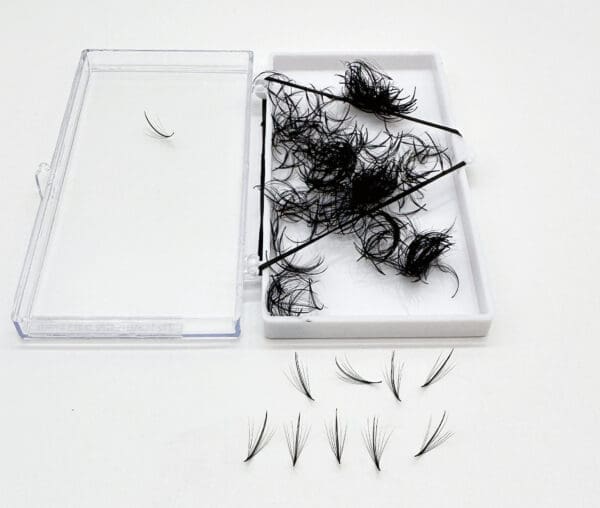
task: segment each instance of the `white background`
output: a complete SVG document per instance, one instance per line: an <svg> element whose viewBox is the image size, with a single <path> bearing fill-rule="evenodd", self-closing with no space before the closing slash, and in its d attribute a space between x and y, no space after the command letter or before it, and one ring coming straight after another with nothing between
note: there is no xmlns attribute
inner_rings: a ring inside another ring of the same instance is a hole
<svg viewBox="0 0 600 508"><path fill-rule="evenodd" d="M175 2L1 2L0 19L2 70L0 77L0 241L0 308L4 318L0 323L0 507L339 506L594 506L599 504L599 357L599 159L600 75L597 64L599 6L594 2L329 2ZM445 342L383 342L359 350L353 343L277 345L262 338L256 303L246 307L245 336L229 347L42 346L21 344L8 317L38 198L32 175L38 163L50 159L79 52L83 47L166 48L246 48L261 52L280 50L436 50L445 60L454 114L478 158L469 170L474 208L496 300L496 317L490 335L482 341L456 341L456 369L425 393L416 388ZM372 389L343 384L336 379L331 366L334 354L347 354L357 368L375 376L393 346L406 363L403 404L396 405L384 386ZM394 432L379 475L372 469L359 438L365 417L377 413ZM312 433L297 469L290 469L280 424L300 410L312 424ZM270 445L250 464L243 466L247 418L259 419L268 407L278 431ZM411 459L430 416L446 408L455 437L419 461ZM346 459L341 469L334 465L323 434L323 420L337 405L349 424ZM282 373L295 347L310 365L317 402L311 405L290 387Z"/></svg>

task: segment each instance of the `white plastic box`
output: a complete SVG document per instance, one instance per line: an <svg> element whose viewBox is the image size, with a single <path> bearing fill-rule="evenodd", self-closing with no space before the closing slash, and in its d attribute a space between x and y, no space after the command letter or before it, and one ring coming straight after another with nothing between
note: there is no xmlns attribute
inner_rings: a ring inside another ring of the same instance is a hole
<svg viewBox="0 0 600 508"><path fill-rule="evenodd" d="M252 96L252 76L265 69L254 70L251 51L147 51L85 50L81 57L45 185L40 186L41 200L17 291L12 318L22 338L237 338L242 332L243 279L253 285L245 270L245 258L256 250L253 239L245 245L247 194L251 197L250 209L256 208L259 190L247 192L260 182L248 179L249 129L260 129L260 115L252 114L259 99ZM452 225L456 244L447 261L458 272L462 287L453 299L453 280L440 274L432 275L429 285L411 283L395 276L381 277L366 263L357 263L353 242L333 236L317 243L329 266L317 288L326 308L301 318L269 316L262 304L265 334L270 338L387 337L441 337L486 335L491 321L490 299L469 208L468 187L463 169L427 189L429 212L422 218L423 226ZM336 86L343 60L366 58L375 62L406 88L418 87L419 116L451 125L440 62L435 55L406 53L372 54L350 53L309 55L277 53L267 67L287 74L298 82ZM171 139L157 139L145 122L144 111L176 134ZM262 295L268 282L268 269L262 276ZM259 220L254 213L249 218L253 225ZM270 172L270 160L267 156L267 179ZM268 224L268 205L263 218Z"/></svg>

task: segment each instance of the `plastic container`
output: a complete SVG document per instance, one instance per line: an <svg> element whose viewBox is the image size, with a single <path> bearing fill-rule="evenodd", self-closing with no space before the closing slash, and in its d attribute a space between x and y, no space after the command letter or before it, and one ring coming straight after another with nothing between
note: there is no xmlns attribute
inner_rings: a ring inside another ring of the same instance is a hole
<svg viewBox="0 0 600 508"><path fill-rule="evenodd" d="M25 339L66 338L234 338L240 336L244 282L256 296L265 295L269 270L261 277L249 275L256 265L255 236L259 195L256 178L248 179L249 153L260 153L260 101L252 92L253 67L252 51L158 51L86 50L81 55L52 161L36 173L41 200L17 290L12 317L18 333ZM379 276L370 264L356 262L357 255L351 240L333 235L317 244L329 267L318 283L318 292L326 308L302 317L273 317L261 302L265 334L271 338L398 337L485 336L493 317L488 288L470 212L466 176L462 170L427 188L428 212L416 220L423 227L452 226L456 245L446 260L460 276L460 290L453 299L454 279L440 273L432 275L428 284L416 284L397 276ZM420 117L452 125L440 62L436 55L425 53L350 53L346 54L274 54L267 67L287 74L296 81L335 88L345 60L364 58L375 62L405 88L417 87ZM444 138L458 158L463 148L453 136ZM246 209L250 210L250 237L246 246ZM267 154L270 149L270 120L266 126ZM267 157L266 178L271 174L271 160ZM264 219L267 225L270 211L267 203ZM268 226L264 240L268 255Z"/></svg>

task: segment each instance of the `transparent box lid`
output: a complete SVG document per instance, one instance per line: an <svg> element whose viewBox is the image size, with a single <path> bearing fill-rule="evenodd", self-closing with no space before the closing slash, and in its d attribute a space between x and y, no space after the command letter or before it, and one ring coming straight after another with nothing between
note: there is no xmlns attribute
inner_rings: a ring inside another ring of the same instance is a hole
<svg viewBox="0 0 600 508"><path fill-rule="evenodd" d="M228 337L239 335L243 276L244 213L248 162L248 138L253 54L248 51L131 51L87 50L82 53L45 186L40 189L41 201L15 299L13 321L22 337Z"/></svg>

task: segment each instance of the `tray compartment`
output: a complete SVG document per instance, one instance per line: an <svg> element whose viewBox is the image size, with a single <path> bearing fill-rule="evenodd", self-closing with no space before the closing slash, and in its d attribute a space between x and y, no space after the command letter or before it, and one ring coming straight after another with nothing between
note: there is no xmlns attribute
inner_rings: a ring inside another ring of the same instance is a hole
<svg viewBox="0 0 600 508"><path fill-rule="evenodd" d="M273 338L400 337L433 337L484 336L489 329L492 313L488 288L470 210L468 183L463 169L427 187L425 193L428 212L418 214L416 224L422 229L453 226L454 247L444 259L458 272L461 287L455 298L451 298L455 283L452 278L438 271L432 272L428 284L414 283L401 276L380 276L368 262L356 262L358 256L350 238L332 234L305 250L307 258L318 252L324 256L327 268L315 288L326 308L303 316L277 317L269 314L264 303L269 271L262 273L263 317L266 336ZM297 54L273 54L271 69L287 75L299 83L310 83L318 87L331 86L333 90L339 89L337 75L344 72L343 62L359 58L373 62L393 78L397 85L409 90L416 86L419 107L416 116L452 126L440 59L434 54L427 53ZM437 131L435 137L451 148L456 162L463 159L464 148L456 138ZM359 119L365 122L371 133L381 129L382 124L367 115L359 115ZM417 125L402 121L400 128L418 133L424 130ZM267 157L267 181L271 176L272 160ZM268 223L271 211L267 200L264 220ZM269 228L265 227L265 245L270 246ZM268 142L271 133L269 115Z"/></svg>

